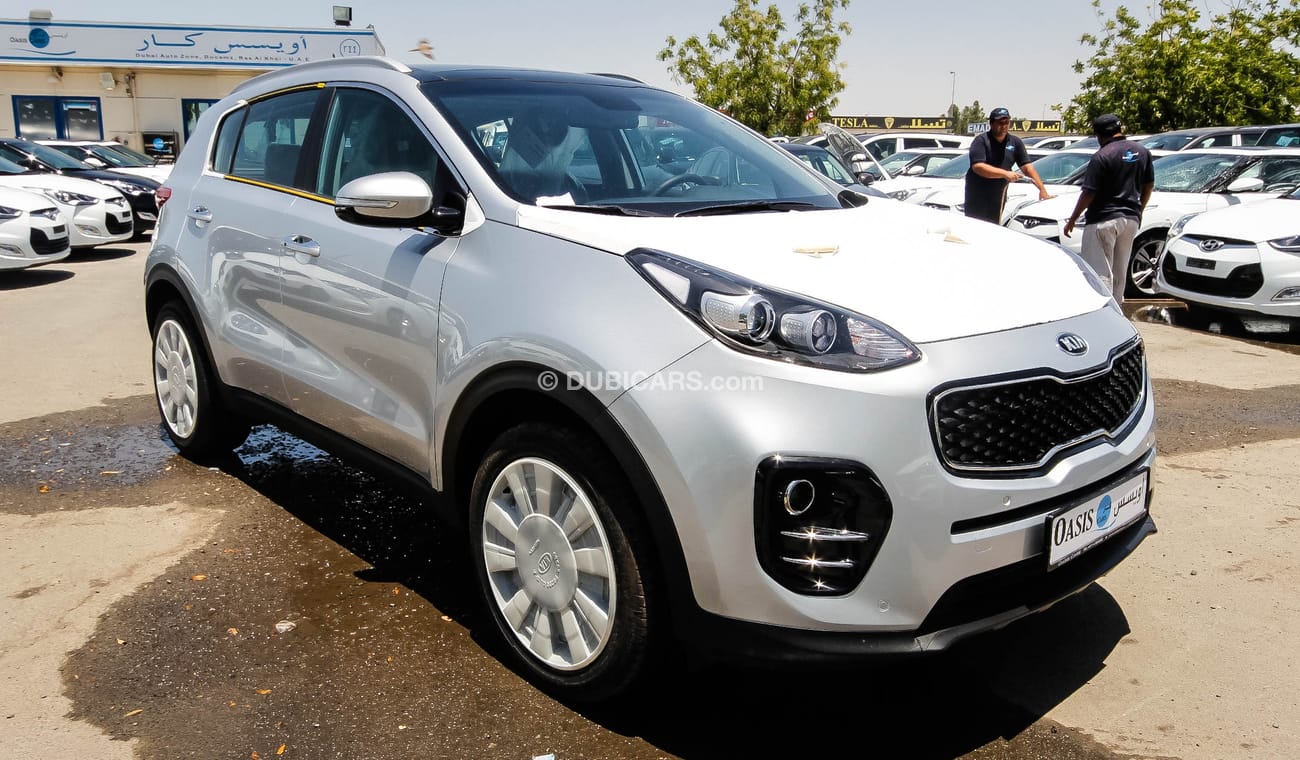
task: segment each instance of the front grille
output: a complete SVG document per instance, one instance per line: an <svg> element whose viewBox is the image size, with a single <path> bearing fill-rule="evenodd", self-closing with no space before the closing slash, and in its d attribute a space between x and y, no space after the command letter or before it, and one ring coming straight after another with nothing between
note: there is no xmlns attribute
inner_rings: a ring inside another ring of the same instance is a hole
<svg viewBox="0 0 1300 760"><path fill-rule="evenodd" d="M1254 295L1263 287L1264 281L1261 264L1256 263L1237 266L1224 278L1207 276L1181 271L1177 268L1175 257L1171 255L1165 255L1162 265L1162 271L1165 279L1170 286L1186 291L1216 296L1234 298L1248 298Z"/></svg>
<svg viewBox="0 0 1300 760"><path fill-rule="evenodd" d="M29 240L32 247L36 254L41 255L49 255L61 252L67 249L69 245L69 239L65 236L52 239L47 236L42 230L36 229L32 229L30 233Z"/></svg>
<svg viewBox="0 0 1300 760"><path fill-rule="evenodd" d="M1222 246L1247 247L1254 249L1257 245L1249 240L1221 237L1192 235L1190 234L1181 238L1187 243L1199 247L1202 242L1209 240L1215 240L1220 242Z"/></svg>
<svg viewBox="0 0 1300 760"><path fill-rule="evenodd" d="M1031 470L1049 465L1051 460L1100 437L1117 435L1142 407L1145 385L1145 359L1141 341L1121 350L1103 370L1076 377L1040 376L943 390L931 400L932 430L941 461L952 470L985 474Z"/></svg>
<svg viewBox="0 0 1300 760"><path fill-rule="evenodd" d="M129 217L124 221L120 221L110 215L106 219L106 227L110 235L123 234L132 231L132 223Z"/></svg>

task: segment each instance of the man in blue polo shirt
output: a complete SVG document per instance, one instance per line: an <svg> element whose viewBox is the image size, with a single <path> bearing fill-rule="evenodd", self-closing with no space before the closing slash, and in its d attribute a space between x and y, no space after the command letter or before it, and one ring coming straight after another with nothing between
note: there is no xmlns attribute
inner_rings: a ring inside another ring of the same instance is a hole
<svg viewBox="0 0 1300 760"><path fill-rule="evenodd" d="M1125 138L1120 120L1115 114L1104 114L1093 120L1093 130L1101 146L1089 161L1082 183L1082 192L1063 230L1065 236L1070 236L1080 215L1086 210L1081 256L1112 291L1116 302L1123 304L1133 243L1144 210L1149 200L1154 184L1154 174L1151 155L1144 147Z"/></svg>
<svg viewBox="0 0 1300 760"><path fill-rule="evenodd" d="M1000 107L989 112L989 130L976 136L969 149L970 167L965 177L965 195L964 210L966 216L1000 224L1008 182L1017 181L1027 175L1038 188L1040 200L1051 197L1046 190L1041 179L1033 168L1025 147L1021 139L1009 133L1010 115L1008 109ZM1016 171L1011 168L1018 165L1021 171Z"/></svg>

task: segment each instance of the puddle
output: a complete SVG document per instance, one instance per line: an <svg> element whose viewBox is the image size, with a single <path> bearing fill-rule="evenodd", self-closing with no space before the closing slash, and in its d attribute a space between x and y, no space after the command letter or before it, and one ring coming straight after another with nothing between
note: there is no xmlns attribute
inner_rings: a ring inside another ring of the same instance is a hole
<svg viewBox="0 0 1300 760"><path fill-rule="evenodd" d="M177 455L158 426L120 425L108 427L80 427L52 428L7 441L0 451L0 485L9 486L36 481L45 485L76 486L118 486L138 483L162 473Z"/></svg>

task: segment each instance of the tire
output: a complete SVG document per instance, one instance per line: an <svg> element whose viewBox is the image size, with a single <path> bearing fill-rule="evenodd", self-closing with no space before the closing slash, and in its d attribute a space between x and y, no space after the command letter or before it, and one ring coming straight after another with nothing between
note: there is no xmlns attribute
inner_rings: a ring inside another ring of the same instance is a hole
<svg viewBox="0 0 1300 760"><path fill-rule="evenodd" d="M198 460L229 453L246 439L250 428L248 423L222 408L215 378L189 314L178 301L166 303L159 311L152 326L152 364L155 383L155 398L163 425L169 437L185 457Z"/></svg>
<svg viewBox="0 0 1300 760"><path fill-rule="evenodd" d="M630 688L646 669L652 645L648 585L650 564L635 498L609 453L584 433L531 422L509 430L494 441L475 475L471 496L469 527L472 559L483 598L500 635L528 676L545 690L562 697L583 701L613 696ZM551 498L558 491L558 504Z"/></svg>
<svg viewBox="0 0 1300 760"><path fill-rule="evenodd" d="M1126 295L1137 298L1152 297L1158 293L1156 276L1159 258L1164 246L1165 236L1162 232L1158 234L1148 233L1137 239L1133 246L1128 268L1128 282L1126 286Z"/></svg>

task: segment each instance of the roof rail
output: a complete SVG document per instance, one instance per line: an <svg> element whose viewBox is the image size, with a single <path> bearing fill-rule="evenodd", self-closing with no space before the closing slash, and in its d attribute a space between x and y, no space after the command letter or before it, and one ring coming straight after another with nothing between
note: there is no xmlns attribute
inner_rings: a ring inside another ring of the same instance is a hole
<svg viewBox="0 0 1300 760"><path fill-rule="evenodd" d="M255 83L262 83L276 79L291 71L295 73L344 64L352 66L358 66L378 68L409 74L412 70L406 65L394 59L383 56L359 56L355 57L327 59L303 63L265 73L241 82L234 87L231 92L237 92Z"/></svg>
<svg viewBox="0 0 1300 760"><path fill-rule="evenodd" d="M591 75L607 77L628 81L640 84L645 84L642 80L637 79L628 75L606 72L589 72Z"/></svg>

